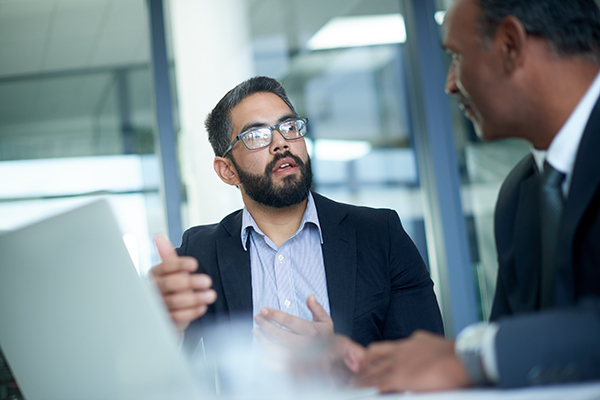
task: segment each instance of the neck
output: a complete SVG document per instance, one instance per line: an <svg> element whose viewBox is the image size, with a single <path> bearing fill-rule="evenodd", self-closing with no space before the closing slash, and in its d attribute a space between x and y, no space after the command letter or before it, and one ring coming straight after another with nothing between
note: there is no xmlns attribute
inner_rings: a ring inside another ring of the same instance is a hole
<svg viewBox="0 0 600 400"><path fill-rule="evenodd" d="M277 208L266 206L251 199L247 195L243 194L243 200L244 204L263 233L267 236L279 247L293 235L298 229L307 206L308 198L299 203L291 206L281 208Z"/></svg>
<svg viewBox="0 0 600 400"><path fill-rule="evenodd" d="M538 67L536 73L537 77L532 92L535 104L531 103L531 112L527 129L530 133L528 140L535 148L543 150L548 149L554 138L566 122L593 82L599 72L600 68L596 63L579 58L557 58L553 55L553 59Z"/></svg>

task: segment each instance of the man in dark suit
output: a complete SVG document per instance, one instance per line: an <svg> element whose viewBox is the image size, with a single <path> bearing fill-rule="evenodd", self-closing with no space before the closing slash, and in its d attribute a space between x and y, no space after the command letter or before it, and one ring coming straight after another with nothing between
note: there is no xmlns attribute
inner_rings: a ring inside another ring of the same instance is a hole
<svg viewBox="0 0 600 400"><path fill-rule="evenodd" d="M311 192L312 172L304 138L307 120L298 116L278 81L264 77L254 77L228 92L209 115L206 124L215 155L214 169L223 181L240 189L245 208L229 215L218 224L194 227L184 233L182 243L176 253L168 241L158 238L157 246L163 262L151 270L173 319L184 335L184 349L196 348L204 324L234 315L251 322L253 313L259 328L254 332L260 340L269 339L288 346L307 342L307 338L331 339L334 332L343 333L364 345L376 340L408 337L416 328L443 333L441 317L428 272L416 248L403 229L396 212L341 204ZM283 331L274 322L289 329Z"/></svg>
<svg viewBox="0 0 600 400"><path fill-rule="evenodd" d="M482 139L523 138L531 143L533 151L513 169L502 185L495 212L495 231L499 265L497 285L490 323L467 327L454 342L426 333L418 333L406 340L369 346L360 364L350 364L364 385L377 385L383 391L452 389L477 384L495 384L506 387L600 379L600 158L597 153L600 148L600 14L594 0L456 0L446 15L443 46L452 57L446 84L446 92L457 97L460 105Z"/></svg>

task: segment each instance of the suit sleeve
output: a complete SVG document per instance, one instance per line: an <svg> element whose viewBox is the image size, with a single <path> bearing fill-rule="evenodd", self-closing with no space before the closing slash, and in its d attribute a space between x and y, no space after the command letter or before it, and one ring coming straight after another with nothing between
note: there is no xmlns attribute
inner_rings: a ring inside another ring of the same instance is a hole
<svg viewBox="0 0 600 400"><path fill-rule="evenodd" d="M389 262L391 286L389 309L385 324L384 339L408 337L415 330L422 329L441 334L444 333L442 320L438 304L433 289L433 284L428 271L416 247L403 228L396 212L390 210L388 222L390 250Z"/></svg>
<svg viewBox="0 0 600 400"><path fill-rule="evenodd" d="M600 379L600 298L595 297L586 299L577 307L521 315L499 320L500 327L496 339L496 354L500 379L499 385L503 387L515 387L541 384L570 382Z"/></svg>

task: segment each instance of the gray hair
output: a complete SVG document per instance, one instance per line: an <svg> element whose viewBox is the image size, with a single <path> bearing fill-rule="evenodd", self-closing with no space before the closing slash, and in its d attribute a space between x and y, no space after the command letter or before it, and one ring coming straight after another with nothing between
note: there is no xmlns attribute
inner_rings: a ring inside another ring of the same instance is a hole
<svg viewBox="0 0 600 400"><path fill-rule="evenodd" d="M596 62L600 62L600 12L594 0L475 0L481 8L478 30L485 43L489 44L495 35L497 27L505 17L512 15L520 20L528 34L545 39L558 56L567 57L578 56L590 59Z"/></svg>

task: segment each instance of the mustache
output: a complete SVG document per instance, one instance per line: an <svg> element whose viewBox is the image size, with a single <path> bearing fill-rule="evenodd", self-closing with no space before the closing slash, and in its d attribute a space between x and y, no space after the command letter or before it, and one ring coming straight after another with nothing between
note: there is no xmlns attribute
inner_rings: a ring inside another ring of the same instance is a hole
<svg viewBox="0 0 600 400"><path fill-rule="evenodd" d="M297 166L302 170L303 170L305 165L303 161L297 156L288 151L284 151L286 152L276 154L271 162L267 165L265 169L265 174L269 176L271 172L275 167L278 161L284 158L289 158L293 159Z"/></svg>

